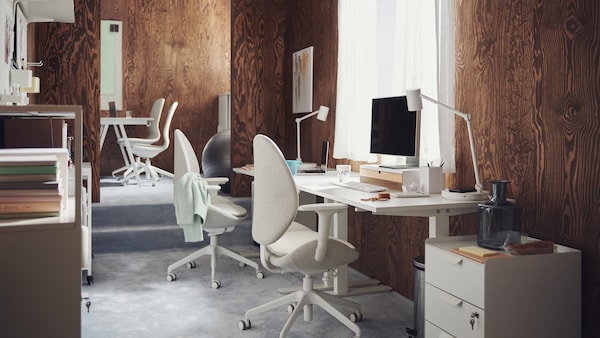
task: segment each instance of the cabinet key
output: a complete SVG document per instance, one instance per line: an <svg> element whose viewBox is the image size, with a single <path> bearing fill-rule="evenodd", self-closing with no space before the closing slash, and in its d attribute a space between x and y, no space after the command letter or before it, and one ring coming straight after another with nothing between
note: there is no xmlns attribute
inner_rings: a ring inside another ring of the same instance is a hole
<svg viewBox="0 0 600 338"><path fill-rule="evenodd" d="M477 319L479 318L479 314L476 312L472 313L471 312L470 320L469 322L472 328L473 331L474 329L475 320L477 317Z"/></svg>

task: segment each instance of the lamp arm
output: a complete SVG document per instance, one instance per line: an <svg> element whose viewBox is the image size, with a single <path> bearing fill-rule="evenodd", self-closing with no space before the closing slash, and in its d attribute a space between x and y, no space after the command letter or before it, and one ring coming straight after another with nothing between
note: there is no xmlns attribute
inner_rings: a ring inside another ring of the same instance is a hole
<svg viewBox="0 0 600 338"><path fill-rule="evenodd" d="M297 118L295 119L296 123L298 123L317 114L318 114L319 111L317 109L317 111L307 114L299 118Z"/></svg>
<svg viewBox="0 0 600 338"><path fill-rule="evenodd" d="M297 160L301 161L300 146L300 123L302 120L302 118L296 118L297 130Z"/></svg>
<svg viewBox="0 0 600 338"><path fill-rule="evenodd" d="M421 94L421 97L426 100L441 106L445 108L464 119L467 125L470 147L475 176L476 182L475 188L477 192L480 192L484 189L480 181L477 161L476 160L476 156L473 136L471 124L471 115L459 111L445 104L435 100L425 95Z"/></svg>
<svg viewBox="0 0 600 338"><path fill-rule="evenodd" d="M466 120L466 121L471 119L470 115L459 111L441 102L435 100L425 95L421 94L421 97L425 99L430 102L434 103L443 107L447 109Z"/></svg>
<svg viewBox="0 0 600 338"><path fill-rule="evenodd" d="M317 114L318 114L319 111L317 109L317 111L307 114L301 117L295 119L295 121L297 125L297 160L301 161L300 148L300 122Z"/></svg>
<svg viewBox="0 0 600 338"><path fill-rule="evenodd" d="M468 116L464 118L467 124L468 133L469 139L472 158L476 183L475 188L477 192L481 192L483 189L482 184L481 184L479 175L478 166L476 159L476 155L475 150L474 141L471 124L471 120L470 115L466 114Z"/></svg>

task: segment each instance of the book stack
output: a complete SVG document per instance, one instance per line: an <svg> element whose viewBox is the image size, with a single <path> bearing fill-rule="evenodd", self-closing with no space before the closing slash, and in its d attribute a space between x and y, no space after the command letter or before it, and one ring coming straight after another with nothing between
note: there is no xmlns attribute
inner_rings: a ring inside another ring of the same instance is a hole
<svg viewBox="0 0 600 338"><path fill-rule="evenodd" d="M28 156L12 156L0 156L0 219L59 216L61 208L61 200L58 159L56 155Z"/></svg>

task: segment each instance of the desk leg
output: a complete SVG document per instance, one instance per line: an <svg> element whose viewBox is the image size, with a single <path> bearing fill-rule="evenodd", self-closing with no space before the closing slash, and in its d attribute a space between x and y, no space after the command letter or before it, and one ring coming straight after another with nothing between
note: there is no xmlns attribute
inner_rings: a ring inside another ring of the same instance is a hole
<svg viewBox="0 0 600 338"><path fill-rule="evenodd" d="M100 130L100 151L102 150L103 144L105 140L109 126L110 125L101 125Z"/></svg>
<svg viewBox="0 0 600 338"><path fill-rule="evenodd" d="M346 208L342 213L336 214L334 216L333 237L341 239L347 242L348 238L348 213ZM333 279L333 293L339 295L348 294L348 268L346 264L337 268L337 273Z"/></svg>
<svg viewBox="0 0 600 338"><path fill-rule="evenodd" d="M141 188L141 181L139 173L133 154L131 150L131 146L128 138L126 132L124 125L120 124L118 129L121 135L120 137L124 140L125 147L125 151L129 160L130 165L135 175L137 183ZM115 127L115 131L117 134L117 130ZM119 138L118 134L117 137Z"/></svg>
<svg viewBox="0 0 600 338"><path fill-rule="evenodd" d="M429 238L442 237L449 237L449 214L440 214L438 215L429 217Z"/></svg>

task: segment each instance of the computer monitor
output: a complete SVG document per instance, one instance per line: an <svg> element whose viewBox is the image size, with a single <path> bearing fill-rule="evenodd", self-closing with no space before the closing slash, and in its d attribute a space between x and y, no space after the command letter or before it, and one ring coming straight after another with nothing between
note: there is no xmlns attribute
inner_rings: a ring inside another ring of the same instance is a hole
<svg viewBox="0 0 600 338"><path fill-rule="evenodd" d="M420 144L419 140L420 132L420 117L419 112L412 112L408 111L406 96L396 96L398 97L375 98L372 101L372 114L370 148L370 152L376 154L402 156L406 158L406 165L380 165L381 167L397 169L415 167L419 167L419 156Z"/></svg>

